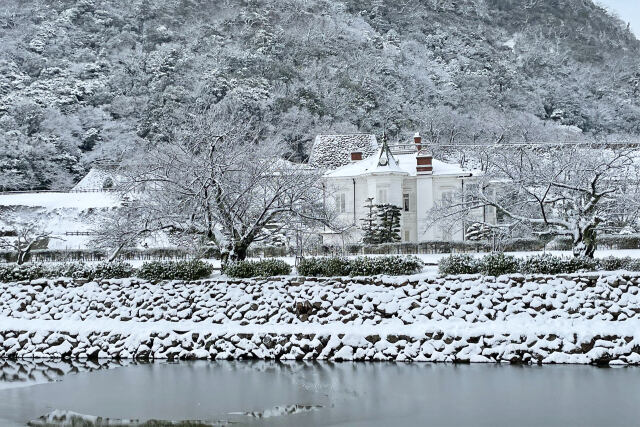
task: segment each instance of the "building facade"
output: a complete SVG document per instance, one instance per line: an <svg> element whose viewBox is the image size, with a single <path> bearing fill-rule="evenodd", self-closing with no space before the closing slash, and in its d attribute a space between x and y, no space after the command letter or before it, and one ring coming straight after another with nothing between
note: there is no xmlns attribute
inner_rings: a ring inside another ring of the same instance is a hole
<svg viewBox="0 0 640 427"><path fill-rule="evenodd" d="M325 229L322 242L327 245L340 245L361 242L363 235L362 228L363 220L368 214L368 204L391 204L401 208L400 235L402 242L416 243L426 241L464 241L465 223L454 227L437 225L429 212L436 204L449 198L460 197L466 185L472 185L479 171L466 170L456 164L447 163L434 159L428 147L423 145L420 135L416 134L412 144L390 146L384 141L373 155L366 156L358 149L351 151L342 166L329 170L324 174L325 196L328 202L335 206L339 223L345 226L339 231ZM476 214L484 221L493 222L481 208Z"/></svg>

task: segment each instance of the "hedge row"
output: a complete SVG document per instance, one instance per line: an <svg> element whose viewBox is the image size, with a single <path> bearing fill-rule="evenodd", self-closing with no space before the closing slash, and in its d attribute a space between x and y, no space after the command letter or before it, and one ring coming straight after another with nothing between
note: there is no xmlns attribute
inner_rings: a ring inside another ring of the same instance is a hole
<svg viewBox="0 0 640 427"><path fill-rule="evenodd" d="M144 263L138 270L125 262L100 263L96 264L73 263L55 264L39 264L33 263L20 265L14 264L0 265L0 282L11 282L44 278L68 277L92 280L97 279L112 279L134 277L138 277L148 280L195 280L205 278L211 275L213 268L210 264L200 260L180 261L152 262Z"/></svg>
<svg viewBox="0 0 640 427"><path fill-rule="evenodd" d="M585 271L613 271L617 270L640 271L640 259L610 257L602 259L597 259L570 257L566 258L546 254L533 256L521 259L502 253L493 253L477 259L471 255L452 255L441 260L439 264L439 272L444 275L479 274L496 276L504 274L520 273L525 274L561 274Z"/></svg>
<svg viewBox="0 0 640 427"><path fill-rule="evenodd" d="M283 260L275 259L264 259L266 260L254 261L242 261L234 263L231 263L224 267L223 273L230 277L240 278L261 277L267 277L289 275L292 269L290 265Z"/></svg>
<svg viewBox="0 0 640 427"><path fill-rule="evenodd" d="M143 263L137 272L137 277L148 280L196 280L209 277L213 270L213 266L210 264L201 260L193 260L189 261L156 261Z"/></svg>
<svg viewBox="0 0 640 427"><path fill-rule="evenodd" d="M297 269L299 274L305 276L325 277L342 276L370 276L383 274L388 275L406 275L419 273L422 269L424 265L422 261L416 257L385 256L383 257L359 257L351 259L340 257L330 257L308 258L302 260Z"/></svg>

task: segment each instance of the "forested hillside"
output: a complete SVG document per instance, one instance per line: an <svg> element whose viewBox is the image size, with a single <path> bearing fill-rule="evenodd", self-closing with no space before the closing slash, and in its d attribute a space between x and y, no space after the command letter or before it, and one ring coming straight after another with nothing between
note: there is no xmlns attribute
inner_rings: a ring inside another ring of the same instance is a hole
<svg viewBox="0 0 640 427"><path fill-rule="evenodd" d="M404 138L419 129L430 142L488 142L590 138L621 139L640 134L640 44L623 23L588 0L219 0L2 0L0 11L0 190L69 187L98 159L120 160L128 148L170 140L186 118L221 102L260 124L261 138L277 138L299 159L303 160L316 133L387 132L390 139Z"/></svg>

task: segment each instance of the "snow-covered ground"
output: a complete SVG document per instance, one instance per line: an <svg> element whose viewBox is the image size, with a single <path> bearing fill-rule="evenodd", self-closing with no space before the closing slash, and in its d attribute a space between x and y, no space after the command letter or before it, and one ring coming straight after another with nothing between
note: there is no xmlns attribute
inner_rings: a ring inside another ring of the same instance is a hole
<svg viewBox="0 0 640 427"><path fill-rule="evenodd" d="M108 208L118 206L121 202L119 194L111 192L44 192L40 193L24 193L0 194L0 206L16 206L41 207L49 210L54 209L66 208L83 210L91 208Z"/></svg>
<svg viewBox="0 0 640 427"><path fill-rule="evenodd" d="M44 232L51 233L53 238L49 240L48 249L84 249L90 246L91 235L74 235L74 233L89 233L99 222L102 213L121 204L120 194L109 192L42 192L40 193L22 193L0 194L0 209L5 212L10 212L12 217L9 224L4 224L0 218L0 228L21 227L21 223L37 223L40 230Z"/></svg>

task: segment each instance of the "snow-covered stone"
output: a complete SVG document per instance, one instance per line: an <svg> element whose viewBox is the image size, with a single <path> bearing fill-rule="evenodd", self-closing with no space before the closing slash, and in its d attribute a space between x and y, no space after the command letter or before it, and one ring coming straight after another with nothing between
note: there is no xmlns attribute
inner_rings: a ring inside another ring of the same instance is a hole
<svg viewBox="0 0 640 427"><path fill-rule="evenodd" d="M640 275L629 273L604 274L588 273L557 276L498 277L464 276L443 278L421 275L398 278L337 278L320 281L297 277L263 280L211 280L154 284L136 279L82 283L69 280L53 280L16 283L0 283L0 358L41 357L55 359L111 358L116 359L236 359L240 358L297 359L556 363L640 364L640 294L627 291L640 286Z"/></svg>

